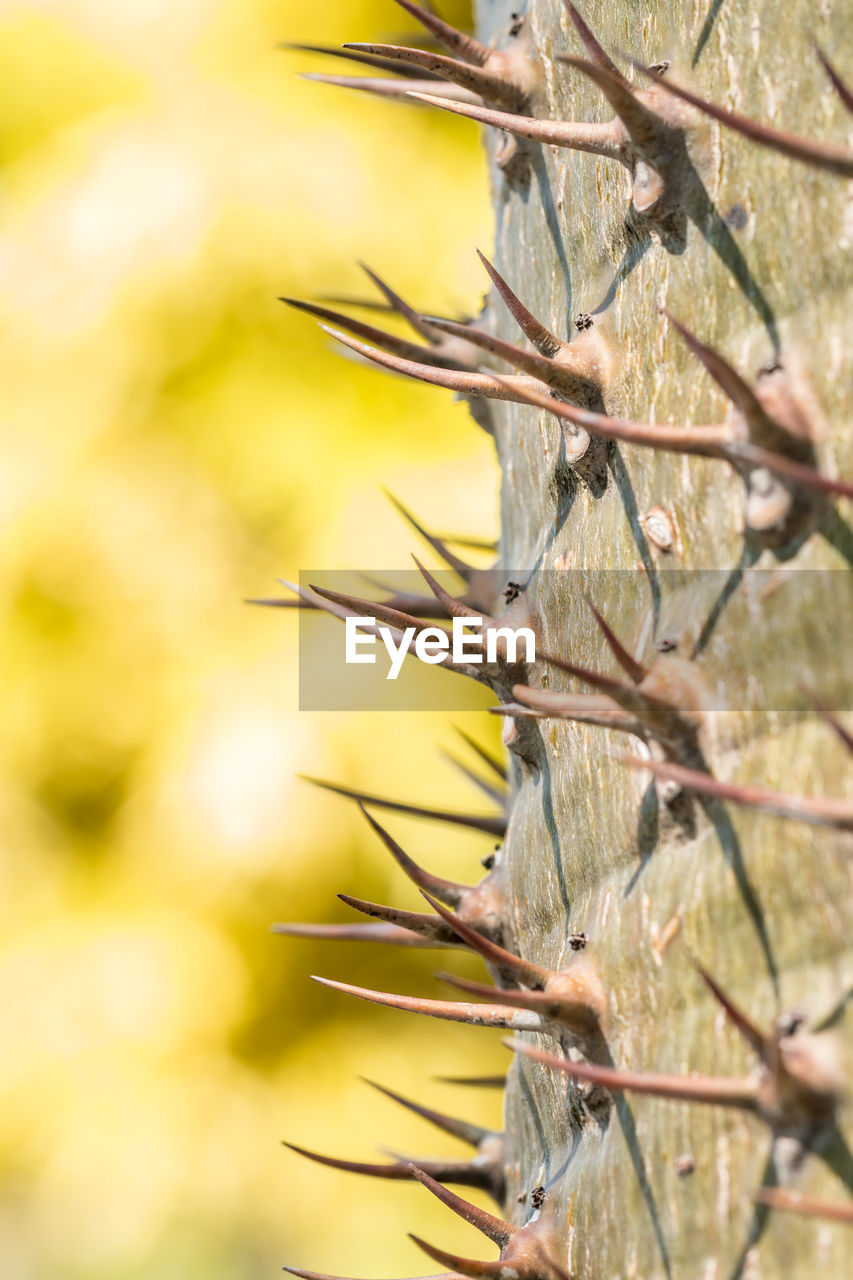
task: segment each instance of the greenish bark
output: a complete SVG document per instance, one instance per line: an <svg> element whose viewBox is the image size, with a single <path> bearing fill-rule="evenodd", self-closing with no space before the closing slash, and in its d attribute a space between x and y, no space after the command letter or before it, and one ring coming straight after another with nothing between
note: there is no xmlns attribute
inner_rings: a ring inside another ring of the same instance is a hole
<svg viewBox="0 0 853 1280"><path fill-rule="evenodd" d="M750 1017L766 1030L783 1010L802 1005L816 1022L842 997L850 977L850 836L734 807L707 810L685 796L670 805L660 789L613 757L637 742L603 729L544 719L521 728L505 861L513 942L520 954L556 970L570 962L568 934L584 929L607 994L606 1040L611 1061L635 1070L736 1076L757 1063L692 967L692 952ZM788 570L849 572L852 539L843 502L794 548L752 549L743 536L743 483L726 463L611 444L585 476L565 463L559 422L534 408L500 403L491 413L503 476L501 562L513 575L538 567L528 595L545 650L615 674L584 600L585 589L633 654L650 664L664 636L689 654L732 571L750 564L784 573L753 591L736 581L694 666L727 710L708 713L699 736L704 759L716 776L792 793L852 796L850 757L798 690L805 685L839 708L848 682L848 589L815 594ZM662 305L751 379L779 345L786 370L809 387L826 428L816 452L824 472L853 475L853 444L848 427L853 351L850 184L759 147L705 119L690 134L690 155L708 199L688 210L681 243L629 211L630 175L615 160L532 144L529 176L509 182L494 163L495 131L485 131L494 176L497 267L530 309L559 336L569 335L573 315L591 312L612 353L613 378L604 395L607 413L647 422L697 424L723 420L727 402L658 309ZM773 1132L761 1119L740 1111L623 1095L597 1108L584 1104L565 1077L525 1060L514 1065L507 1092L507 1211L518 1224L528 1220L532 1187L546 1186L561 1264L577 1277L698 1277L844 1275L849 1267L850 1227L755 1208L753 1194L772 1177L829 1201L850 1198L850 1163L839 1136L822 1153L793 1153L791 1142L776 1142L777 1173L768 1172ZM582 13L605 49L649 63L672 59L671 77L716 102L804 136L845 142L851 123L813 53L812 38L849 71L849 33L840 6L805 3L744 5L586 0ZM561 120L608 120L613 114L596 85L554 59L583 50L558 0L532 0L525 19L544 76L535 114ZM673 511L680 542L666 553L645 536L642 518L656 504ZM514 0L479 3L479 37L504 41ZM486 307L489 328L519 342L515 324L494 291ZM584 687L540 662L529 683L566 691ZM689 1155L694 1172L681 1177L676 1162ZM757 685L771 692L763 711Z"/></svg>

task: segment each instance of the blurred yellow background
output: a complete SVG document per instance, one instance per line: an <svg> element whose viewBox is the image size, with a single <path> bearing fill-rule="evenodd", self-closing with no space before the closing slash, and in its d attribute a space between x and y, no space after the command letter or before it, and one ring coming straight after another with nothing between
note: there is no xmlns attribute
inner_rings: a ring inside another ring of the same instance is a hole
<svg viewBox="0 0 853 1280"><path fill-rule="evenodd" d="M421 1156L460 1149L356 1080L361 1073L449 1111L498 1122L500 1095L435 1083L432 1074L493 1071L506 1057L494 1036L348 1002L308 981L310 971L399 991L440 992L430 975L446 956L274 938L271 921L347 919L336 890L417 907L416 896L349 804L296 780L302 771L424 802L480 806L436 748L456 744L449 715L305 714L297 710L296 617L243 604L306 567L407 567L416 542L378 490L387 484L431 527L494 536L497 478L490 442L447 395L341 361L309 319L284 309L275 296L370 292L355 262L362 258L427 311L476 311L484 284L473 246L489 249L491 220L479 138L468 122L308 83L295 73L342 67L275 49L276 42L393 38L414 27L392 0L6 0L0 6L0 305L2 309L2 660L7 688L0 802L3 823L0 1089L0 1275L5 1280L186 1280L272 1276L285 1263L359 1276L415 1275L433 1269L404 1236L407 1229L472 1253L470 1233L416 1186L373 1183L306 1163L280 1145L281 1138L343 1156L368 1158L377 1141ZM388 825L414 856L436 871L473 881L490 839L389 816ZM462 718L467 729L495 741L497 727L483 715ZM466 21L466 5L447 3L446 17Z"/></svg>

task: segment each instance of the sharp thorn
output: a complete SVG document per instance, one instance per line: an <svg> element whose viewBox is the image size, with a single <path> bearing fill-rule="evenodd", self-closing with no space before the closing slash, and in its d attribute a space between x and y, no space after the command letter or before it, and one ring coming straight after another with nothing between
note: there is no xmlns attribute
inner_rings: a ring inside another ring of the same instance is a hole
<svg viewBox="0 0 853 1280"><path fill-rule="evenodd" d="M453 1274L471 1278L471 1280L500 1280L507 1272L506 1265L499 1261L491 1262L482 1262L459 1256L430 1245L415 1234L409 1233L409 1238L429 1257L440 1265L453 1268Z"/></svg>
<svg viewBox="0 0 853 1280"><path fill-rule="evenodd" d="M403 517L452 570L458 573L463 580L467 582L473 568L449 549L444 540L430 533L413 515L394 494L384 488L385 495Z"/></svg>
<svg viewBox="0 0 853 1280"><path fill-rule="evenodd" d="M506 793L505 788L499 788L483 778L474 770L448 750L442 749L443 756L474 785L484 793L497 805L503 805L506 800Z"/></svg>
<svg viewBox="0 0 853 1280"><path fill-rule="evenodd" d="M622 149L612 123L580 123L543 120L468 103L456 102L429 92L423 93L409 90L407 96L436 107L503 130L535 142L577 150L622 160Z"/></svg>
<svg viewBox="0 0 853 1280"><path fill-rule="evenodd" d="M537 1013L546 1021L566 1022L567 1006L572 1005L572 1020L574 1024L574 1015L580 1013L586 1022L590 1021L590 1005L582 1000L574 1002L546 991L497 988L459 977L443 971L437 971L435 977L447 985L463 993L484 999L492 998L508 1006L527 1010Z"/></svg>
<svg viewBox="0 0 853 1280"><path fill-rule="evenodd" d="M543 356L551 358L566 344L557 339L523 304L494 266L481 251L477 250L478 256L497 291L512 316L526 337Z"/></svg>
<svg viewBox="0 0 853 1280"><path fill-rule="evenodd" d="M645 738L645 733L641 722L624 710L608 696L584 694L564 694L517 684L512 691L513 695L520 703L522 712L542 718L555 717L628 732Z"/></svg>
<svg viewBox="0 0 853 1280"><path fill-rule="evenodd" d="M491 52L487 46L443 21L436 15L410 0L397 0L395 1L419 22L447 48L464 60L479 66L485 65Z"/></svg>
<svg viewBox="0 0 853 1280"><path fill-rule="evenodd" d="M386 1087L371 1080L363 1078L368 1085L392 1100L448 1134L461 1140L476 1148L486 1139L494 1135L492 1131L481 1126L461 1120L425 1106L407 1098Z"/></svg>
<svg viewBox="0 0 853 1280"><path fill-rule="evenodd" d="M410 1177L408 1162L396 1162L392 1164L353 1161L319 1154L289 1142L283 1142L282 1145L294 1152L316 1163L344 1171L358 1173L368 1176L398 1180L404 1180Z"/></svg>
<svg viewBox="0 0 853 1280"><path fill-rule="evenodd" d="M533 720L549 718L549 713L527 707L515 702L510 702L487 708L488 714L506 718L516 718Z"/></svg>
<svg viewBox="0 0 853 1280"><path fill-rule="evenodd" d="M434 1077L437 1082L467 1087L503 1089L506 1085L506 1075L496 1075L494 1076L452 1077L440 1076Z"/></svg>
<svg viewBox="0 0 853 1280"><path fill-rule="evenodd" d="M621 695L634 691L622 681L581 666L573 664L565 660L552 655L540 654L540 659L545 662L562 670L580 680L597 688L605 691L611 696Z"/></svg>
<svg viewBox="0 0 853 1280"><path fill-rule="evenodd" d="M849 112L853 113L853 94L838 74L828 57L819 46L815 46L815 52L832 84L841 99L842 103Z"/></svg>
<svg viewBox="0 0 853 1280"><path fill-rule="evenodd" d="M494 756L464 730L457 726L453 726L456 732L468 745L493 771L499 778L506 782L508 778L508 772L503 762Z"/></svg>
<svg viewBox="0 0 853 1280"><path fill-rule="evenodd" d="M731 999L711 975L692 955L691 960L697 972L734 1026L760 1059L768 1066L768 1038L743 1012Z"/></svg>
<svg viewBox="0 0 853 1280"><path fill-rule="evenodd" d="M637 661L633 657L623 646L602 615L587 596L587 603L614 656L625 672L635 684L640 685L649 673L647 668Z"/></svg>
<svg viewBox="0 0 853 1280"><path fill-rule="evenodd" d="M451 945L455 941L464 946L448 926L444 927L432 917L424 913L417 913L385 906L339 892L338 898L353 909L379 920L416 933L433 941Z"/></svg>
<svg viewBox="0 0 853 1280"><path fill-rule="evenodd" d="M745 462L751 467L762 467L797 485L829 495L853 498L853 482L827 477L807 465L793 460L783 455L749 443L732 440L726 445L725 452L728 459L736 465L737 461Z"/></svg>
<svg viewBox="0 0 853 1280"><path fill-rule="evenodd" d="M679 1101L704 1103L754 1111L756 1107L756 1085L750 1078L705 1077L635 1072L623 1069L578 1062L543 1051L526 1042L508 1041L508 1046L520 1054L549 1068L560 1071L576 1080L586 1081L616 1092L629 1091Z"/></svg>
<svg viewBox="0 0 853 1280"><path fill-rule="evenodd" d="M341 47L287 42L278 42L276 48L290 51L312 53L344 60L408 79L422 78L424 73L414 68L404 67L398 62L369 55ZM440 77L428 77L440 84Z"/></svg>
<svg viewBox="0 0 853 1280"><path fill-rule="evenodd" d="M832 798L822 799L774 792L755 787L720 781L710 774L673 763L644 760L631 756L622 756L622 760L632 768L646 769L654 775L695 793L765 811L778 816L801 821L813 825L853 831L853 805L846 801ZM853 751L853 739L849 747Z"/></svg>
<svg viewBox="0 0 853 1280"><path fill-rule="evenodd" d="M487 351L522 372L543 382L553 389L571 397L577 398L584 395L594 378L585 361L579 356L572 360L573 351L568 344L560 344L565 358L558 362L536 352L531 352L482 330L450 321L431 317L430 321L439 329L453 336L462 337L473 345Z"/></svg>
<svg viewBox="0 0 853 1280"><path fill-rule="evenodd" d="M376 991L311 975L313 980L332 989L375 1004L445 1020L481 1026L498 1027L511 1027L518 1030L540 1030L541 1020L537 1017L527 1018L499 1005L476 1005L459 1002L433 1000Z"/></svg>
<svg viewBox="0 0 853 1280"><path fill-rule="evenodd" d="M674 128L637 98L633 88L617 70L615 74L589 60L566 56L558 56L558 61L579 71L594 82L606 98L619 119L637 144L649 150L659 150L662 135L672 133Z"/></svg>
<svg viewBox="0 0 853 1280"><path fill-rule="evenodd" d="M716 458L726 458L732 432L726 424L685 427L642 423L613 418L607 415L579 408L556 399L535 388L515 386L515 399L551 413L598 436L672 452ZM499 383L504 379L496 378Z"/></svg>
<svg viewBox="0 0 853 1280"><path fill-rule="evenodd" d="M478 1230L501 1248L505 1247L515 1234L516 1228L459 1196L435 1180L421 1168L414 1164L409 1164L409 1173L453 1212Z"/></svg>
<svg viewBox="0 0 853 1280"><path fill-rule="evenodd" d="M408 1182L411 1177L409 1160L400 1158L388 1164L348 1160L322 1155L288 1142L283 1142L284 1147L321 1165L374 1178ZM492 1180L490 1170L469 1161L447 1161L425 1161L422 1166L428 1173L447 1181L489 1190Z"/></svg>
<svg viewBox="0 0 853 1280"><path fill-rule="evenodd" d="M771 128L742 115L726 110L700 97L688 89L669 80L654 76L664 89L694 106L727 127L758 143L783 154L796 161L813 165L847 178L853 177L853 154L842 148Z"/></svg>
<svg viewBox="0 0 853 1280"><path fill-rule="evenodd" d="M420 381L448 389L462 395L471 395L502 400L523 402L519 388L527 386L528 379L499 378L485 373L440 368L402 359L374 348L330 327L321 324L321 329L334 339L371 362L389 370Z"/></svg>
<svg viewBox="0 0 853 1280"><path fill-rule="evenodd" d="M494 836L503 837L506 833L506 817L487 817L407 804L311 777L301 775L305 780L316 786L362 803L411 816L424 818L481 831Z"/></svg>
<svg viewBox="0 0 853 1280"><path fill-rule="evenodd" d="M343 47L416 67L448 80L464 89L500 106L511 109L519 104L522 94L514 84L480 66L429 51L409 47L379 44L346 43Z"/></svg>
<svg viewBox="0 0 853 1280"><path fill-rule="evenodd" d="M397 73L403 77L397 80L372 77L350 77L321 74L302 74L303 79L317 83L364 92L377 96L413 103L408 91L415 88L429 92L437 82L433 77L418 78L407 76L398 69ZM477 103L478 97L455 85L442 83L442 93L447 95L449 100L456 100L462 103Z"/></svg>
<svg viewBox="0 0 853 1280"><path fill-rule="evenodd" d="M318 305L287 297L278 298L287 305L333 325L339 326L369 343L401 358L445 368L450 362L430 347L417 344L375 327L352 318L343 313Z"/></svg>
<svg viewBox="0 0 853 1280"><path fill-rule="evenodd" d="M472 606L453 596L442 587L435 578L421 563L416 556L412 555L415 564L435 598L450 617L463 619L478 616L483 627L494 620L487 615L477 614L472 613Z"/></svg>
<svg viewBox="0 0 853 1280"><path fill-rule="evenodd" d="M469 886L434 875L423 870L370 814L361 802L357 802L357 806L365 819L383 843L394 859L410 880L420 888L428 891L440 900L454 907L459 906L470 891Z"/></svg>
<svg viewBox="0 0 853 1280"><path fill-rule="evenodd" d="M731 365L715 350L701 341L668 311L664 310L663 313L680 335L690 350L699 360L729 398L743 414L750 426L754 424L759 428L768 421L768 416L762 405L750 387Z"/></svg>
<svg viewBox="0 0 853 1280"><path fill-rule="evenodd" d="M405 928L381 924L310 924L285 922L273 924L269 931L274 934L326 941L340 941L371 942L422 949L431 949L458 946L457 942L441 943L430 940Z"/></svg>
<svg viewBox="0 0 853 1280"><path fill-rule="evenodd" d="M433 630L433 626L414 616L391 608L381 602L368 601L358 597L309 584L316 595L340 607L354 612L365 617L375 617L380 622L388 624L402 634L406 628L414 627L417 632L427 629ZM450 633L445 631L449 645L452 639Z"/></svg>
<svg viewBox="0 0 853 1280"><path fill-rule="evenodd" d="M426 894L421 891L423 896L432 908L451 929L486 961L500 971L523 985L534 988L539 988L545 983L550 975L548 970L525 960L495 943L480 933Z"/></svg>
<svg viewBox="0 0 853 1280"><path fill-rule="evenodd" d="M621 81L626 88L630 89L630 83L598 42L571 0L564 0L564 5L590 60L593 64L607 72L615 79Z"/></svg>
<svg viewBox="0 0 853 1280"><path fill-rule="evenodd" d="M348 1277L340 1277L289 1266L283 1266L282 1270L303 1280L352 1280ZM421 1277L413 1278L413 1280L465 1280L465 1278L455 1273L446 1273L439 1276Z"/></svg>
<svg viewBox="0 0 853 1280"><path fill-rule="evenodd" d="M364 263L360 261L359 265L371 281L386 299L392 310L402 316L416 332L431 342L435 342L435 336L433 331L418 312L413 308L375 272Z"/></svg>
<svg viewBox="0 0 853 1280"><path fill-rule="evenodd" d="M807 695L818 713L834 731L847 750L853 753L853 736L825 703L813 692L806 690Z"/></svg>

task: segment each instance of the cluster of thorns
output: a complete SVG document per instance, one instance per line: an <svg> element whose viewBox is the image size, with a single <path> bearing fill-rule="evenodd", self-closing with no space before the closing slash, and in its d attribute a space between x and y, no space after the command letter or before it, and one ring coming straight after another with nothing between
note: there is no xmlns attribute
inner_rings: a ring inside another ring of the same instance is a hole
<svg viewBox="0 0 853 1280"><path fill-rule="evenodd" d="M421 999L316 979L363 1000L436 1018L550 1037L558 1054L517 1038L507 1042L515 1052L571 1079L582 1103L596 1089L606 1098L624 1091L745 1110L765 1121L776 1140L793 1139L806 1153L835 1135L843 1080L828 1035L802 1029L801 1019L781 1018L769 1032L756 1026L697 960L692 961L701 979L756 1057L756 1070L739 1078L644 1073L615 1066L608 1057L606 991L583 934L573 938L564 970L545 969L512 952L504 921L499 857L474 887L441 878L419 867L366 810L376 805L504 836L506 825L505 767L471 741L497 777L495 785L469 773L502 809L496 817L427 809L320 783L356 800L367 821L426 900L429 912L413 912L339 895L371 922L345 925L278 924L276 931L300 936L372 940L401 946L469 949L485 960L493 986L441 974L442 980L478 1003ZM472 324L422 314L366 267L387 308L407 322L415 336L407 339L323 305L284 299L321 320L325 331L360 357L391 371L451 390L472 402L502 400L535 407L561 422L569 461L579 467L593 440L602 439L725 461L744 480L746 536L759 546L784 547L822 526L834 497L853 497L853 483L824 475L817 465L813 411L776 350L751 386L726 360L671 315L663 314L731 403L728 420L703 426L661 425L612 417L605 412L612 355L589 314L579 316L570 340L559 339L531 313L491 262L480 254L486 273L530 347L502 340ZM542 85L523 20L515 20L504 48L489 48L410 0L396 0L446 51L370 43L316 50L369 66L371 77L318 76L314 79L391 98L415 100L475 119L502 132L501 164L516 177L530 143L588 152L618 161L631 172L633 212L663 229L691 209L693 136L701 113L790 159L853 178L853 154L843 148L782 132L712 104L665 76L668 64L636 68L648 85L638 89L603 50L570 0L564 7L587 56L558 59L596 84L616 114L605 124L541 119ZM853 831L853 806L845 800L794 795L717 780L706 767L699 742L705 712L692 664L665 650L647 667L631 654L590 600L588 607L622 673L613 677L546 653L538 657L595 692L560 692L531 686L521 663L459 664L447 656L442 665L490 685L501 701L495 711L512 723L558 718L623 732L644 743L644 756L625 754L620 760L710 805L728 802L843 832ZM381 1091L474 1148L469 1161L362 1163L296 1150L320 1163L388 1179L414 1178L501 1248L499 1260L484 1262L458 1257L415 1238L422 1250L453 1276L569 1280L556 1256L547 1189L536 1188L527 1224L513 1226L448 1191L447 1181L478 1188L505 1202L502 1135ZM323 609L339 618L370 616L398 631L433 629L433 618L481 615L487 629L524 615L527 584L506 582L504 615L492 617L494 575L470 565L396 503L402 514L465 584L465 593L454 597L416 560L429 592L376 602L324 589L292 587L296 600L261 603ZM852 1223L853 1208L768 1185L755 1197L765 1206ZM853 113L853 96L820 48L816 52L844 108ZM816 697L815 708L852 754L853 736ZM515 371L501 374L481 367L484 354ZM317 1274L287 1267L296 1275L318 1280Z"/></svg>

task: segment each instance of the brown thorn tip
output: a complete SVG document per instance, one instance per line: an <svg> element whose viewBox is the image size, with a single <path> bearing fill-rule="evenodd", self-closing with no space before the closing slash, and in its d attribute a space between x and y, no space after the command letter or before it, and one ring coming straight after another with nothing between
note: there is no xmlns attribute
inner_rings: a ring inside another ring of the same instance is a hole
<svg viewBox="0 0 853 1280"><path fill-rule="evenodd" d="M673 315L663 307L662 312L680 335L691 352L696 356L732 402L749 418L762 420L766 418L765 410L750 387L731 365L714 349L704 343Z"/></svg>
<svg viewBox="0 0 853 1280"><path fill-rule="evenodd" d="M612 652L622 668L638 686L650 672L640 663L626 650L590 598L587 595L587 603Z"/></svg>
<svg viewBox="0 0 853 1280"><path fill-rule="evenodd" d="M701 978L733 1024L757 1055L762 1058L766 1056L767 1038L761 1031L739 1008L698 960L691 954L691 962Z"/></svg>
<svg viewBox="0 0 853 1280"><path fill-rule="evenodd" d="M357 807L370 826L379 837L406 875L418 886L428 890L441 900L452 906L458 905L469 890L468 886L439 877L425 871L409 857L402 848L367 810L361 800L356 800Z"/></svg>
<svg viewBox="0 0 853 1280"><path fill-rule="evenodd" d="M506 306L526 337L530 340L540 353L549 358L554 356L564 345L527 309L494 266L478 248L477 254L489 277Z"/></svg>
<svg viewBox="0 0 853 1280"><path fill-rule="evenodd" d="M816 45L814 50L832 84L847 110L853 113L853 94L838 74L828 57L820 47Z"/></svg>
<svg viewBox="0 0 853 1280"><path fill-rule="evenodd" d="M461 1218L478 1229L484 1235L502 1248L508 1244L515 1232L516 1228L459 1196L438 1182L414 1163L409 1163L408 1167L410 1174L443 1203Z"/></svg>
<svg viewBox="0 0 853 1280"><path fill-rule="evenodd" d="M824 701L812 691L805 689L804 691L818 713L832 729L846 748L853 754L853 736Z"/></svg>
<svg viewBox="0 0 853 1280"><path fill-rule="evenodd" d="M361 1077L363 1082L398 1104L445 1132L456 1137L474 1147L478 1147L483 1140L493 1132L481 1126L454 1117L425 1106L405 1097L386 1087L365 1077Z"/></svg>
<svg viewBox="0 0 853 1280"><path fill-rule="evenodd" d="M584 46L591 61L600 68L608 72L626 87L631 88L630 83L598 42L571 0L564 0L564 4L570 18Z"/></svg>

